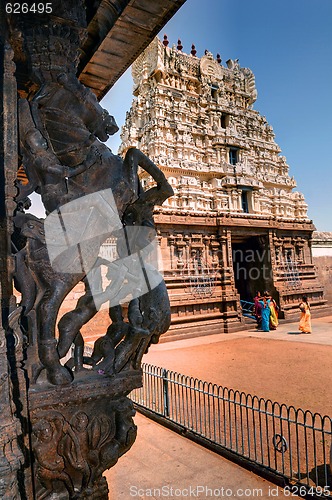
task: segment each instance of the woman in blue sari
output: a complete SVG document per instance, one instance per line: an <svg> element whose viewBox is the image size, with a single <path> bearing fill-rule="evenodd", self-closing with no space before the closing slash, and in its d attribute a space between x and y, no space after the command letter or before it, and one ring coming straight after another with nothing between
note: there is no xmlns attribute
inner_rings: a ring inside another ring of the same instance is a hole
<svg viewBox="0 0 332 500"><path fill-rule="evenodd" d="M270 330L270 316L271 312L270 307L270 303L269 294L265 292L263 298L259 301L261 305L261 317L262 319L261 323L261 327L262 331L267 332L271 331Z"/></svg>

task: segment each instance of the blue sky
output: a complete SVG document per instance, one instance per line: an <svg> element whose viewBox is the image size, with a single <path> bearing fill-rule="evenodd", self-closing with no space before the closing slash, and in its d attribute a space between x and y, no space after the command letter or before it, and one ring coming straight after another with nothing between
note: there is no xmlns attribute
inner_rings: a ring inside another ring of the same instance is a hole
<svg viewBox="0 0 332 500"><path fill-rule="evenodd" d="M215 55L219 52L224 63L229 58L239 58L240 66L250 68L255 73L258 98L254 106L273 126L277 141L290 167L290 174L294 176L298 185L297 189L303 193L309 206L309 214L319 231L332 231L332 173L331 133L332 101L332 29L332 0L204 0L187 0L177 13L161 31L160 36L166 33L171 45L177 42L178 38L182 39L183 51L189 53L193 42L196 46L197 56L202 56L206 48ZM119 126L123 125L126 111L130 108L132 97L132 81L129 69L101 102L114 116ZM108 142L115 154L120 143L119 132Z"/></svg>

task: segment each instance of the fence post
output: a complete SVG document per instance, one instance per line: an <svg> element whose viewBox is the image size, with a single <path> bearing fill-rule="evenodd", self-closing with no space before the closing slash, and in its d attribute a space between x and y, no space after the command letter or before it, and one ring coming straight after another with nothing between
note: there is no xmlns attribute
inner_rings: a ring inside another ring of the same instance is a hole
<svg viewBox="0 0 332 500"><path fill-rule="evenodd" d="M169 397L168 386L168 382L167 371L169 370L163 369L162 373L163 389L163 406L164 416L169 417Z"/></svg>

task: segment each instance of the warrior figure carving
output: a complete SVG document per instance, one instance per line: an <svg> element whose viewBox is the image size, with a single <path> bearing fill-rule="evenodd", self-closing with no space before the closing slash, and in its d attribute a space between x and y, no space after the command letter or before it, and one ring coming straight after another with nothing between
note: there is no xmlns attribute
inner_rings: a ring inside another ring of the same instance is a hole
<svg viewBox="0 0 332 500"><path fill-rule="evenodd" d="M135 283L135 272L133 268L153 239L153 208L174 193L162 172L145 155L135 148L129 149L124 159L114 154L104 143L118 128L113 117L101 107L93 93L78 81L71 65L58 72L44 70L36 79L41 86L31 99L21 99L19 103L19 129L22 163L29 181L25 186L18 184L19 192L16 201L22 203L33 190L40 194L47 214L45 222L20 211L16 218L16 227L20 232L21 247L16 248L16 281L22 292L23 314L35 335L28 337L34 354L32 381L36 381L40 373L45 371L49 383L57 385L69 384L73 379L73 369L79 371L85 363L92 365L98 374L113 374L125 368L138 369L143 354L151 342L168 329L170 322L170 310L166 288L160 275L153 265L142 263L144 277L148 274L154 283L154 293L149 283L143 292L140 282ZM103 339L98 342L91 359L82 358L84 343L79 329L95 315L101 304L108 301L118 319L111 325ZM56 322L61 304L72 288L82 279L86 285L86 293L79 301L76 308L60 319L57 333ZM100 246L110 236L118 237L118 258L115 262L107 262L99 257ZM91 275L98 275L101 283L101 266L107 264L110 286L97 292L91 288ZM147 171L157 184L145 193L139 181L138 166ZM121 306L129 292L130 300L128 322L122 319ZM60 361L68 352L74 342L76 357L64 366ZM159 304L153 304L152 295L159 299Z"/></svg>

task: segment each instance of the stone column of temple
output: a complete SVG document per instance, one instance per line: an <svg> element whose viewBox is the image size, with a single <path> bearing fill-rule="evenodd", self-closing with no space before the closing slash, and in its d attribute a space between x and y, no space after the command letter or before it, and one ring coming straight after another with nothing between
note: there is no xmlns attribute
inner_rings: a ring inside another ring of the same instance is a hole
<svg viewBox="0 0 332 500"><path fill-rule="evenodd" d="M272 293L278 291L277 287L276 289L277 278L280 271L280 264L277 258L277 254L280 250L275 246L276 238L277 240L275 231L270 229L268 232L268 243L269 257L271 269L270 282L268 285L269 289L270 287L272 295L276 295L276 293ZM269 265L269 262L266 263ZM275 297L278 298L280 297Z"/></svg>
<svg viewBox="0 0 332 500"><path fill-rule="evenodd" d="M174 251L174 244L175 238L173 234L169 234L168 237L169 254L170 262L170 270L173 274L174 272L175 267L174 258L175 260Z"/></svg>
<svg viewBox="0 0 332 500"><path fill-rule="evenodd" d="M221 259L220 257L221 277L221 284L223 288L228 287L232 287L233 291L235 286L234 279L233 264L232 257L231 234L230 230L223 228L220 231L218 238L220 243Z"/></svg>

